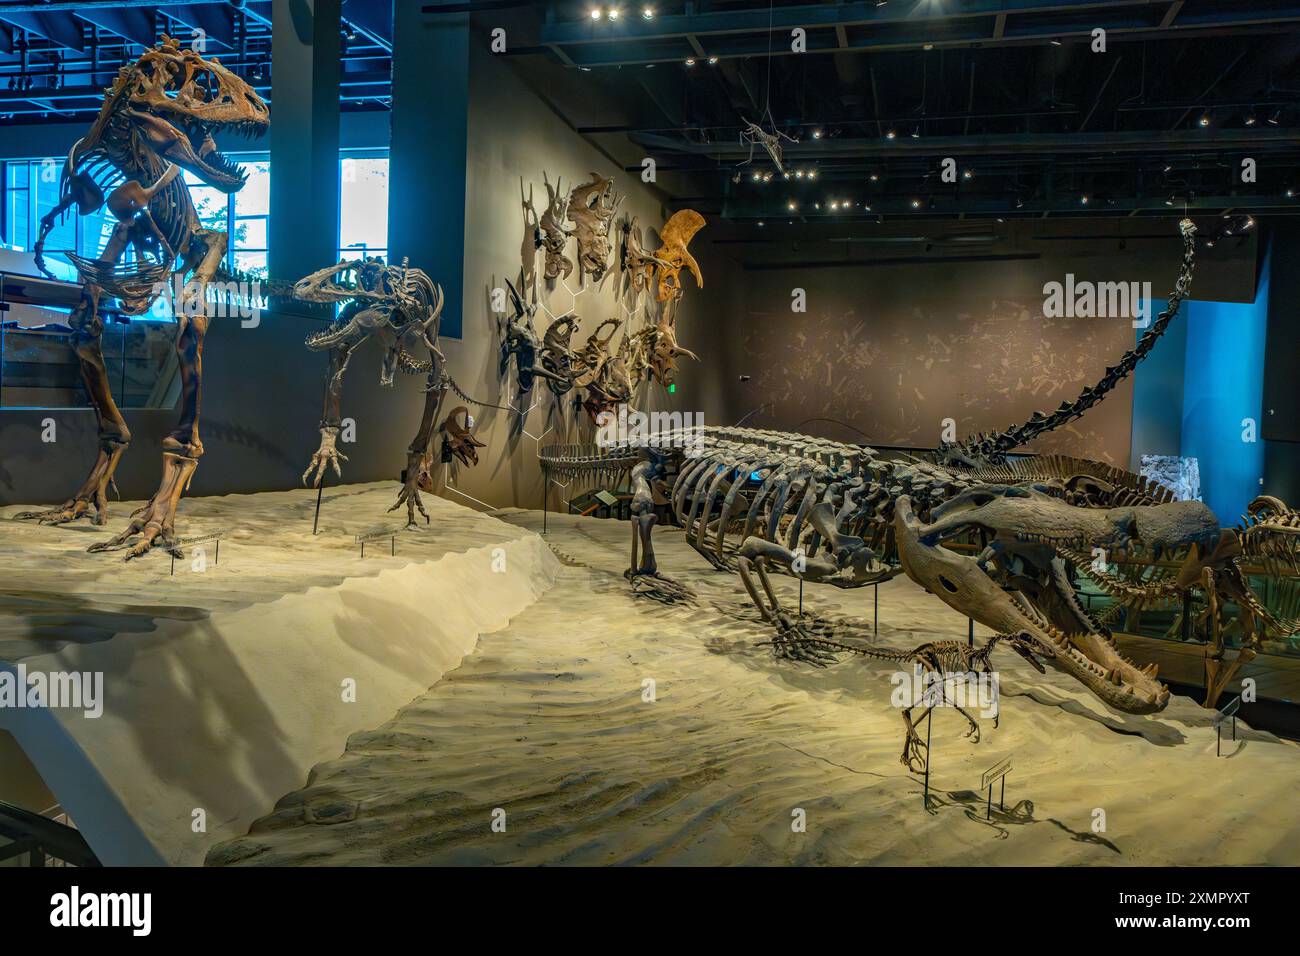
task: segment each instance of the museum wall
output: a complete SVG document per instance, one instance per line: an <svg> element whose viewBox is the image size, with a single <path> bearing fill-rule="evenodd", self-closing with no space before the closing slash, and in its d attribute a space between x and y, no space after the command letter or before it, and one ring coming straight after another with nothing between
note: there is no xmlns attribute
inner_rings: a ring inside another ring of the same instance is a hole
<svg viewBox="0 0 1300 956"><path fill-rule="evenodd" d="M500 372L501 321L491 308L491 292L508 278L518 286L523 253L532 254L531 227L525 228L520 191L531 189L537 213L545 212L547 195L542 176L563 177L565 190L589 179L592 172L615 177L615 192L624 197L610 235L618 246L618 222L635 216L645 247L658 248L657 229L673 212L659 192L575 133L528 87L507 62L476 46L471 55L471 90L466 207L464 338L442 341L454 379L471 397L504 407L518 402L514 367L503 377ZM594 431L586 412L574 407L576 391L559 399L539 379L526 406L531 408L522 424L515 413L469 406L478 423L477 437L488 445L473 469L454 463L446 476L449 498L463 501L468 497L495 506L541 506L541 476L536 454L540 445L593 441ZM702 414L709 423L723 420L726 396L722 386L727 361L715 318L725 310L734 267L709 245L707 226L690 244L704 271L705 289L696 289L693 279L683 273L686 292L677 319L678 343L700 354L701 363L680 356L676 393L670 395L658 383L644 382L635 391L633 406L645 411L677 409ZM610 345L616 349L631 319L638 328L645 320L636 316L635 294L627 292L622 271L615 267L594 285L575 271L567 280L548 283L542 272L543 256L536 254L539 306L534 324L540 338L552 318L574 311L582 322L572 344L578 348L602 320L619 317L624 324ZM571 241L566 254L576 262L576 246ZM464 403L450 395L445 408Z"/></svg>
<svg viewBox="0 0 1300 956"><path fill-rule="evenodd" d="M1073 245L1067 255L1030 253L1001 261L928 260L876 265L762 266L745 271L745 319L738 343L737 372L750 380L728 379L733 408L752 409L773 402L750 422L845 440L930 448L939 441L943 419L954 419L958 438L1007 426L1075 398L1083 387L1096 381L1132 346L1135 333L1128 318L1049 318L1044 315L1044 284L1074 275L1077 281L1151 281L1156 315L1177 274L1182 248L1177 239L1132 243L1121 253L1114 242ZM1082 419L1041 440L1030 450L1076 454L1126 465L1130 459L1133 383L1128 381ZM1195 295L1243 300L1253 298L1254 242L1215 261L1201 261L1196 269ZM791 310L796 289L806 292L806 312Z"/></svg>

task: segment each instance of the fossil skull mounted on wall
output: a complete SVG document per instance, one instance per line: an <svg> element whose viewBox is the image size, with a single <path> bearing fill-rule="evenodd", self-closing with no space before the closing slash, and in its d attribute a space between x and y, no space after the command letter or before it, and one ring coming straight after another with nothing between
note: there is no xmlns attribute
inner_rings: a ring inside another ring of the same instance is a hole
<svg viewBox="0 0 1300 956"><path fill-rule="evenodd" d="M573 262L564 254L571 232L562 225L568 213L569 199L562 191L562 178L558 178L554 188L549 182L544 172L544 184L548 194L548 206L540 218L537 233L537 245L544 249L544 274L546 279L553 280L557 278L566 279L573 271Z"/></svg>
<svg viewBox="0 0 1300 956"><path fill-rule="evenodd" d="M688 267L698 286L702 288L703 283L702 274L697 262L686 248L692 238L705 224L704 217L694 210L682 209L672 215L661 230L661 245L654 255L658 269L658 281L657 298L661 303L681 295L680 273L683 266Z"/></svg>
<svg viewBox="0 0 1300 956"><path fill-rule="evenodd" d="M640 231L637 227L637 221L634 216L631 220L625 220L621 227L623 235L622 248L622 267L628 275L631 288L635 292L639 293L649 287L653 280L656 266L667 265L643 248L640 238Z"/></svg>
<svg viewBox="0 0 1300 956"><path fill-rule="evenodd" d="M608 270L611 249L609 235L610 224L623 197L614 198L613 179L602 177L593 172L591 181L575 187L570 194L568 201L567 219L575 224L574 233L577 237L580 272L599 282Z"/></svg>

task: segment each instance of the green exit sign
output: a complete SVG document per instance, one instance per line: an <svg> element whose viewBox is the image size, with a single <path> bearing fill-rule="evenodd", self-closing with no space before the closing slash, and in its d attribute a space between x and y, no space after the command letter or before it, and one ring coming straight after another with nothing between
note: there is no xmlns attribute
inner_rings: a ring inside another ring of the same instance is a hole
<svg viewBox="0 0 1300 956"><path fill-rule="evenodd" d="M676 389L676 384L674 383L669 385L667 390L669 394L675 393Z"/></svg>

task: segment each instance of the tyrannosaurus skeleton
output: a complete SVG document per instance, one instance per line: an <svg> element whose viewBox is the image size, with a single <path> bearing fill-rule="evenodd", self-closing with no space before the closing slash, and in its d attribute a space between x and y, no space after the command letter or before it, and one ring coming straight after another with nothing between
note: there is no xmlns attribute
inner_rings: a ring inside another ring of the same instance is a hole
<svg viewBox="0 0 1300 956"><path fill-rule="evenodd" d="M176 277L190 278L175 309L182 409L178 426L163 440L163 473L159 488L122 533L90 547L91 552L128 547L127 559L141 555L158 543L175 553L174 523L177 505L204 451L199 435L202 349L209 319L205 303L207 285L219 271L228 244L225 232L202 227L178 166L209 186L229 195L244 187L245 173L217 149L213 134L260 136L270 127L267 106L251 87L220 64L164 36L161 43L119 71L90 130L72 146L61 174L59 203L42 219L34 251L37 266L45 273L45 243L53 228L73 206L84 217L107 205L117 222L102 252L94 259L66 251L82 282L81 300L70 316L71 338L98 426L99 453L84 484L60 507L18 515L58 524L86 517L101 525L107 521L107 492L121 458L130 443L130 433L112 395L102 351L103 321L98 312L101 296L117 297L126 315L143 315Z"/></svg>

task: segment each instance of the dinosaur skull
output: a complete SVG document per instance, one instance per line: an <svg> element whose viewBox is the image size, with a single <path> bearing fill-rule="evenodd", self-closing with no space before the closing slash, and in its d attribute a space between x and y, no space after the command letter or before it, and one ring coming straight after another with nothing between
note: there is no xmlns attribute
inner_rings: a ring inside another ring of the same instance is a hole
<svg viewBox="0 0 1300 956"><path fill-rule="evenodd" d="M1161 711L1169 699L1169 690L1156 680L1154 667L1140 668L1120 654L1112 637L1084 610L1070 581L1061 552L1091 554L1095 547L1110 555L1141 547L1151 554L1186 554L1180 577L1194 579L1221 537L1217 519L1205 505L1196 501L1106 509L1077 507L1037 491L1006 486L982 486L968 491L934 510L934 522L926 526L915 517L909 497L901 496L895 510L895 530L901 562L909 577L950 605L1000 633L1020 635L1011 645L1024 656L1026 649L1043 655L1056 667L1083 683L1101 700L1118 711L1140 714ZM944 546L944 542L973 531L983 532L990 545L979 557L966 557Z"/></svg>
<svg viewBox="0 0 1300 956"><path fill-rule="evenodd" d="M212 135L217 131L259 138L269 127L268 106L250 86L214 59L205 59L193 49L181 47L178 41L165 36L158 46L145 52L137 62L121 70L109 103L125 103L127 115L150 148L165 160L183 167L208 185L227 193L239 191L247 177L238 164L218 152Z"/></svg>
<svg viewBox="0 0 1300 956"><path fill-rule="evenodd" d="M705 220L699 213L689 209L682 209L672 215L661 230L661 245L654 256L659 268L657 298L661 302L680 295L682 291L680 273L683 267L688 267L695 279L697 286L702 288L703 280L699 265L686 248L691 239L705 224Z"/></svg>

